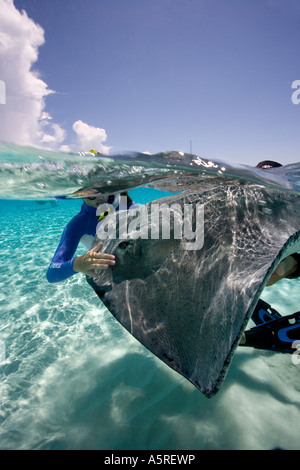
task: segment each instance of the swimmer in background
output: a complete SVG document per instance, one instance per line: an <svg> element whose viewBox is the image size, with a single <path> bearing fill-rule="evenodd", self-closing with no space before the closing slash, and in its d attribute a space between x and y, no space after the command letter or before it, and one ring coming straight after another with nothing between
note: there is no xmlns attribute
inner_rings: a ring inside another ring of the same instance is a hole
<svg viewBox="0 0 300 470"><path fill-rule="evenodd" d="M252 315L252 319L256 326L244 332L239 344L240 346L253 347L257 349L265 349L293 354L297 353L297 345L300 341L300 311L290 315L282 316L266 302L261 299L259 299ZM282 260L272 274L265 286L272 286L277 282L284 278L293 279L300 277L300 253L293 253ZM267 160L259 163L256 167L265 170L283 166L279 163Z"/></svg>
<svg viewBox="0 0 300 470"><path fill-rule="evenodd" d="M266 285L270 286L274 284L280 280L284 278L293 279L300 277L300 253L295 253L290 255L282 261L272 274ZM258 163L255 167L264 170L269 170L273 168L277 168L282 167L282 164L274 161L269 160L265 160Z"/></svg>

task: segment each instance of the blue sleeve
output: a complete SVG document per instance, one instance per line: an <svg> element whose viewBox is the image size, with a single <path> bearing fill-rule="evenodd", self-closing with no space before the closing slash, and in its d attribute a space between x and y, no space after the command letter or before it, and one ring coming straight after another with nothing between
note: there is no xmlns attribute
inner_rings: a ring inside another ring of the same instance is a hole
<svg viewBox="0 0 300 470"><path fill-rule="evenodd" d="M60 240L59 244L49 267L47 271L46 275L48 282L52 283L62 281L66 279L75 274L75 272L73 269L74 255L78 246L80 240L83 234L82 225L78 223L75 216L67 225L64 230Z"/></svg>

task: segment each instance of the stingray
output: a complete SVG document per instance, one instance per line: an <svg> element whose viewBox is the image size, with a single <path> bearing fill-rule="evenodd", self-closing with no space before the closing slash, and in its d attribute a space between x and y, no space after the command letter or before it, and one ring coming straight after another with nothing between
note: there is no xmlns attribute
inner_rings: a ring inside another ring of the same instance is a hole
<svg viewBox="0 0 300 470"><path fill-rule="evenodd" d="M161 360L188 380L207 397L211 397L217 393L223 383L234 354L264 287L275 268L285 257L300 250L300 196L254 184L228 181L228 184L203 186L201 191L189 190L145 204L140 212L124 211L110 215L94 239L94 246L103 240L103 251L116 255L116 264L99 274L99 278L87 278L89 283L115 318L141 343Z"/></svg>

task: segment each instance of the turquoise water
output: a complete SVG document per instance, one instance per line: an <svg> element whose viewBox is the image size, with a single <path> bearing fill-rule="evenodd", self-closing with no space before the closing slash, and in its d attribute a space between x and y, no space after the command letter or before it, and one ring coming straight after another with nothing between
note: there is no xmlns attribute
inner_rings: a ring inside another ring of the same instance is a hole
<svg viewBox="0 0 300 470"><path fill-rule="evenodd" d="M55 285L50 285L45 278L45 273L59 240L63 227L79 210L82 200L0 200L0 252L1 256L0 323L0 352L0 449L144 449L171 450L186 449L270 449L275 447L299 449L300 413L300 365L293 364L290 356L248 349L238 349L222 390L212 399L208 400L188 382L157 359L120 326L101 303L82 274ZM285 280L265 290L263 297L284 315L299 310L299 295L300 279L291 281ZM132 190L133 199L142 203L166 194L147 189Z"/></svg>

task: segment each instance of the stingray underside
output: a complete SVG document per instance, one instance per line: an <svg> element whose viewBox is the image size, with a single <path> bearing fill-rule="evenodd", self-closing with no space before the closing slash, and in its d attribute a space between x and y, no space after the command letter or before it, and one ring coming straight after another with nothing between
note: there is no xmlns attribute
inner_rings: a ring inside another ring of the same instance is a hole
<svg viewBox="0 0 300 470"><path fill-rule="evenodd" d="M268 279L280 261L290 254L300 250L300 197L253 184L242 184L238 182L198 192L188 191L143 205L142 214L124 210L114 220L107 218L107 226L113 223L117 228L126 225L127 233L116 230L116 238L97 233L94 243L99 243L99 237L104 243L103 251L114 254L116 258L116 265L101 272L101 278L88 278L88 281L114 316L129 332L155 355L191 382L207 397L213 396L222 384L236 348ZM160 233L158 238L156 229L165 223L170 215L170 235ZM107 234L112 234L114 230L107 230ZM161 209L157 218L157 208Z"/></svg>

